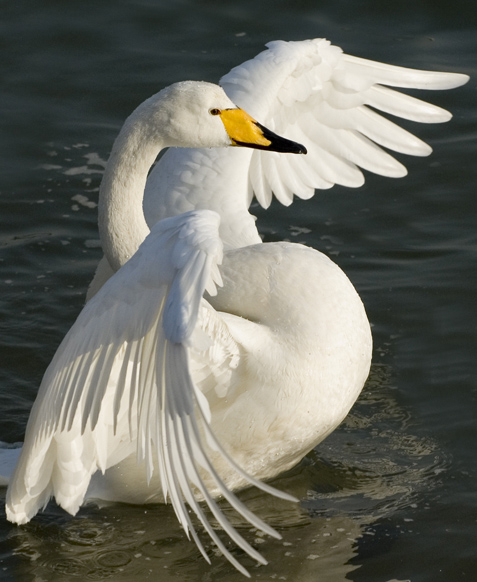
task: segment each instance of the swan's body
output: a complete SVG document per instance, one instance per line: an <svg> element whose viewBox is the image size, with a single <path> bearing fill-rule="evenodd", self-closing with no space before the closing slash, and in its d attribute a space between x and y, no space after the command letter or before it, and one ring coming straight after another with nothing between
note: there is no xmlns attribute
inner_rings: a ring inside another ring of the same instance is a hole
<svg viewBox="0 0 477 582"><path fill-rule="evenodd" d="M388 175L404 175L403 167L358 134L359 130L386 146L422 155L430 152L425 144L361 106L364 102L437 121L449 118L440 110L374 86L381 79L404 78L400 86L424 84L441 88L462 84L464 76L407 71L347 57L321 40L276 45L257 59L260 81L253 60L228 74L225 85L236 83L237 101L246 99L243 86L257 87L256 111L295 139L309 140L311 158L231 149L169 150L151 175L146 192L156 186L161 193L155 206L149 196L147 216L152 227L150 233L141 207L147 173L161 148L174 146L219 147L238 145L280 150L279 138L244 116L244 132L233 134L238 111L218 87L192 83L178 84L143 103L126 122L114 146L100 190L99 225L105 255L91 288L91 299L64 340L45 375L29 421L24 447L7 494L7 518L20 524L29 520L53 496L68 512L75 513L87 497L141 503L170 499L181 523L200 545L183 502L191 505L211 537L233 563L244 571L216 537L195 498L203 498L230 537L256 559L264 561L237 533L216 507L212 496L223 495L250 522L273 535L273 531L242 507L230 490L253 483L272 493L278 493L260 482L292 466L340 423L358 396L368 374L371 358L371 334L363 305L348 279L337 266L319 252L291 243L261 243L248 209L253 191L264 206L270 202L271 190L285 203L291 202L291 193L308 198L316 188L341 183L357 186L363 181L359 166ZM304 152L299 145L284 141L282 151ZM162 168L164 177L160 187L156 177ZM264 71L271 68L267 87ZM337 109L330 111L330 97Z"/></svg>
<svg viewBox="0 0 477 582"><path fill-rule="evenodd" d="M245 471L259 479L268 479L291 467L341 422L358 396L368 374L371 355L371 334L362 302L344 273L324 255L304 246L290 243L275 243L251 246L226 252L220 269L224 284L215 297L206 297L211 306L204 305L199 316L200 326L215 342L206 353L193 347L189 351L192 377L208 401L212 414L211 426L219 441ZM149 487L143 474L138 474L134 442L129 460L103 475L97 472L89 493L92 497L136 503L164 500L159 482ZM242 487L248 482L219 455L214 455L214 464L230 490ZM120 475L136 475L135 479L125 478ZM221 493L215 485L212 492ZM288 282L293 281L293 294Z"/></svg>

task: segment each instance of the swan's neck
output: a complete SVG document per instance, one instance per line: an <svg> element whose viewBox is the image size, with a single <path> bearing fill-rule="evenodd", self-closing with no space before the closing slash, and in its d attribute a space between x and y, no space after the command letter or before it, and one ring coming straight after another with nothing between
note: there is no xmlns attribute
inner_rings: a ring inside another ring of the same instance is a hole
<svg viewBox="0 0 477 582"><path fill-rule="evenodd" d="M145 123L138 122L131 116L126 122L114 144L100 188L98 221L102 248L111 267L116 271L132 257L149 232L143 213L143 202L144 190L148 172L163 145L156 139L150 141Z"/></svg>

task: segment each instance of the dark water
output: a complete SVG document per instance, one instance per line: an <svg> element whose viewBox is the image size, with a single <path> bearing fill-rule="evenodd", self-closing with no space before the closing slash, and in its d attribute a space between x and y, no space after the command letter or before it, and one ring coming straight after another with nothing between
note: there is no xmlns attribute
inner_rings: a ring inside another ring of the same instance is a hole
<svg viewBox="0 0 477 582"><path fill-rule="evenodd" d="M252 508L282 532L282 542L245 532L271 563L260 568L245 560L255 580L403 582L475 580L477 524L477 441L475 368L477 305L476 297L477 7L473 1L297 1L108 1L39 1L2 3L0 79L0 379L1 441L22 441L27 417L44 369L82 306L85 290L100 255L96 225L96 202L103 164L122 121L137 104L170 82L188 78L216 81L233 66L257 54L268 40L327 37L350 54L415 67L466 72L474 77L467 86L453 91L421 96L453 111L454 119L446 125L410 128L435 148L431 158L404 160L410 176L397 181L368 176L366 185L357 191L335 188L285 209L276 203L266 213L255 208L265 240L289 239L309 244L329 254L345 270L361 294L373 326L375 346L373 371L360 399L344 424L295 469L275 483L298 496L302 503L295 507L249 490L242 494ZM53 506L26 527L17 528L0 517L0 579L5 581L136 580L226 581L243 579L211 548L213 565L209 567L183 535L169 506L85 508L73 519Z"/></svg>

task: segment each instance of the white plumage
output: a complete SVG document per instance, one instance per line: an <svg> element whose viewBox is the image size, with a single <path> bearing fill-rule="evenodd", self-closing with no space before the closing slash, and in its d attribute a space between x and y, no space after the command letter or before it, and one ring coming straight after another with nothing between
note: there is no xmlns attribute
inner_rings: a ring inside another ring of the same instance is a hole
<svg viewBox="0 0 477 582"><path fill-rule="evenodd" d="M170 500L183 527L208 559L185 507L189 504L215 543L240 572L248 573L227 550L208 521L199 502L203 499L231 539L262 564L266 562L232 527L213 499L220 495L255 526L272 535L278 535L242 505L231 491L252 483L273 494L291 498L260 482L290 468L339 424L357 398L368 374L371 357L371 336L364 308L353 286L338 267L316 250L290 243L261 243L249 206L253 195L266 208L274 195L284 204L291 204L294 195L309 199L316 189L339 184L355 187L363 183L361 168L392 177L404 176L406 169L379 146L413 155L429 155L430 147L368 107L424 123L449 120L449 113L383 86L447 89L465 83L466 75L413 71L349 57L322 39L293 43L275 42L254 59L232 70L221 82L229 97L213 84L187 82L172 86L143 103L128 119L116 141L101 185L99 218L104 255L88 294L92 297L65 338L47 370L29 420L24 447L7 492L7 518L24 524L52 498L73 515L87 498L142 503ZM304 152L300 145L278 139L237 109L234 101L273 130L307 146L307 157L263 150ZM148 170L163 147L170 147L146 181ZM263 148L251 150L227 147L237 144Z"/></svg>

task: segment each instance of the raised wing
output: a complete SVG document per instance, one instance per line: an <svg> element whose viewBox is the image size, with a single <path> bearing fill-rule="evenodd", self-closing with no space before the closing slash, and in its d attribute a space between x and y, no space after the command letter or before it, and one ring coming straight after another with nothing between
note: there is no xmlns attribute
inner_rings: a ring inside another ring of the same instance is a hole
<svg viewBox="0 0 477 582"><path fill-rule="evenodd" d="M385 86L421 89L449 89L464 84L468 79L467 75L413 70L349 56L322 38L298 42L275 41L268 44L268 49L253 59L233 69L220 81L230 98L273 130L306 145L309 156L266 155L255 150L251 158L249 176L253 192L262 206L269 207L273 193L285 205L291 204L294 194L302 198L310 198L316 188L329 188L335 184L351 187L362 186L364 178L360 168L389 177L400 177L406 174L406 168L379 146L401 153L420 156L429 155L432 150L428 145L379 114L375 110L423 123L446 122L452 117L447 111L390 89Z"/></svg>
<svg viewBox="0 0 477 582"><path fill-rule="evenodd" d="M337 184L353 187L362 186L364 179L361 169L391 177L400 177L406 174L406 168L382 148L410 155L426 156L432 149L419 139L384 117L380 113L424 123L447 121L452 117L447 111L398 92L388 87L424 89L449 89L464 84L468 79L467 75L411 70L348 56L323 38L296 42L275 41L268 44L268 49L232 70L221 79L221 84L231 99L272 130L305 145L308 150L308 156L294 156L256 150L241 151L234 148L215 150L170 149L161 159L148 179L144 207L148 223L195 208L208 208L217 211L222 218L220 233L226 247L236 247L259 242L258 232L247 210L254 194L262 207L268 207L274 194L284 205L290 205L294 195L304 199L312 197L316 189L325 189Z"/></svg>
<svg viewBox="0 0 477 582"><path fill-rule="evenodd" d="M165 500L169 498L186 533L191 535L207 560L207 555L197 535L186 505L190 506L212 539L228 559L243 573L248 573L226 548L210 524L198 500L204 499L215 518L235 543L261 563L266 562L236 531L219 508L209 491L209 483L251 524L276 537L277 533L253 514L228 490L210 460L211 453L222 455L243 478L269 492L285 498L293 499L245 474L225 452L210 429L210 409L206 399L193 382L189 366L189 350L209 350L208 323L203 325L202 339L195 328L200 309L211 310L202 298L205 288L212 295L221 281L218 268L222 255L222 245L218 233L219 216L211 211L195 211L157 224L131 260L112 277L86 306L60 346L45 375L30 417L22 453L7 493L7 518L18 523L26 523L53 496L64 509L74 514L83 502L92 474L99 470L104 471L135 451L139 465L145 464L148 481L158 471Z"/></svg>

